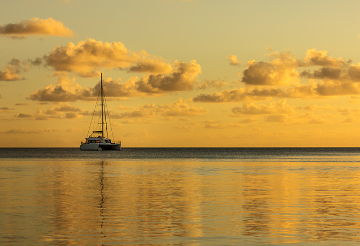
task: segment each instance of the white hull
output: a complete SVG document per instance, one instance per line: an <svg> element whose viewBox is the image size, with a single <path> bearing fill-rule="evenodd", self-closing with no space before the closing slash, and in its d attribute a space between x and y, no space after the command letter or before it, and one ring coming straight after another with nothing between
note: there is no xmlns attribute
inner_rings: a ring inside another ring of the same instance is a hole
<svg viewBox="0 0 360 246"><path fill-rule="evenodd" d="M115 150L120 151L121 149L121 144L109 143L82 143L80 146L80 150L98 151L105 150Z"/></svg>

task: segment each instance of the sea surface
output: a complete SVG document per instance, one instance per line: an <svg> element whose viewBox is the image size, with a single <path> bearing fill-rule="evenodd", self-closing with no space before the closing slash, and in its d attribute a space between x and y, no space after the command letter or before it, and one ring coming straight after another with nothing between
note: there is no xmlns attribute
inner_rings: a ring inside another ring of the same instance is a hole
<svg viewBox="0 0 360 246"><path fill-rule="evenodd" d="M95 152L81 151L77 148L0 148L0 245L144 245L148 246L167 245L354 245L360 245L360 148L124 148L120 151L103 151Z"/></svg>

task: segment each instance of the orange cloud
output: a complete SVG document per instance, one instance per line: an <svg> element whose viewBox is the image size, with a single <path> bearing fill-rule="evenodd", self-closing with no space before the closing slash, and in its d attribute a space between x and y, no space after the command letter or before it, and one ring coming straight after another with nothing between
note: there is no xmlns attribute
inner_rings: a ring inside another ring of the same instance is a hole
<svg viewBox="0 0 360 246"><path fill-rule="evenodd" d="M121 113L119 118L134 118L147 117L160 116L168 117L191 116L199 116L208 113L208 110L201 107L195 107L190 105L185 102L181 98L177 101L172 103L173 104L155 105L156 104L143 105L135 109L131 110L127 110L127 112Z"/></svg>
<svg viewBox="0 0 360 246"><path fill-rule="evenodd" d="M220 89L225 86L230 84L226 82L221 80L204 80L204 81L200 83L197 87L197 89L204 90L208 89L209 88L213 88Z"/></svg>
<svg viewBox="0 0 360 246"><path fill-rule="evenodd" d="M279 53L275 52L269 55L274 59L269 62L257 62L254 60L248 61L247 67L243 72L242 82L249 85L261 85L265 86L274 85L281 86L293 84L297 81L299 74L296 69L299 65L298 61L294 57L289 51Z"/></svg>
<svg viewBox="0 0 360 246"><path fill-rule="evenodd" d="M58 132L58 130L53 130L55 129L46 128L48 129L31 130L21 129L2 130L0 130L0 134L37 134L53 132Z"/></svg>
<svg viewBox="0 0 360 246"><path fill-rule="evenodd" d="M169 92L180 91L187 91L193 89L196 78L201 71L201 67L193 60L189 64L182 62L175 62L175 70L170 74L147 75L139 79L137 77L133 77L124 83L121 83L121 80L114 81L110 78L103 80L104 92L107 98L120 98L129 97L152 96ZM40 89L28 97L28 99L36 101L42 101L65 102L81 100L94 100L98 97L100 87L99 83L92 88L90 87L82 87L76 83L74 79L70 80L65 77L60 77L59 82L55 85L49 85L44 88L46 89Z"/></svg>
<svg viewBox="0 0 360 246"><path fill-rule="evenodd" d="M278 98L286 97L286 93L282 90L277 88L263 89L265 88L239 88L241 89L227 90L210 94L201 94L192 99L195 102L243 102L260 101L265 100L271 97L280 97Z"/></svg>
<svg viewBox="0 0 360 246"><path fill-rule="evenodd" d="M63 25L62 22L55 20L51 18L46 19L32 18L31 19L5 25L0 27L0 35L4 35L14 37L26 38L29 35L41 36L44 35L54 36L71 37L73 36L73 31Z"/></svg>
<svg viewBox="0 0 360 246"><path fill-rule="evenodd" d="M182 62L175 61L174 65L176 69L172 74L168 75L161 74L144 76L137 84L139 92L150 93L159 93L177 91L188 91L194 89L195 79L201 72L201 65L197 64L195 60L192 60L189 64Z"/></svg>
<svg viewBox="0 0 360 246"><path fill-rule="evenodd" d="M241 126L241 124L239 123L220 123L220 121L208 120L206 120L205 123L205 128L212 129L222 129L233 128L237 128Z"/></svg>
<svg viewBox="0 0 360 246"><path fill-rule="evenodd" d="M244 103L242 107L236 107L232 108L232 116L237 116L245 114L246 115L253 115L274 114L290 114L295 113L294 108L286 104L286 100L281 100L280 102L276 103L270 103L267 105L262 104L258 105L256 105L252 103L250 104Z"/></svg>
<svg viewBox="0 0 360 246"><path fill-rule="evenodd" d="M43 57L45 64L52 67L57 71L77 72L81 77L98 77L100 72L95 70L99 68L114 69L128 69L129 72L134 72L156 74L160 74L171 73L173 70L171 65L162 59L155 56L151 56L144 51L134 52L127 49L121 42L105 43L91 39L85 41L81 41L76 45L70 42L65 46L57 46L50 54Z"/></svg>
<svg viewBox="0 0 360 246"><path fill-rule="evenodd" d="M237 66L241 63L237 60L237 56L235 55L232 55L228 56L225 58L229 60L229 64L233 66Z"/></svg>
<svg viewBox="0 0 360 246"><path fill-rule="evenodd" d="M20 118L39 120L61 119L73 119L82 118L82 116L88 114L85 112L84 114L81 109L74 107L73 107L68 104L61 104L59 107L53 106L46 110L45 111L41 110L37 110L35 114L28 114L20 113L15 117Z"/></svg>
<svg viewBox="0 0 360 246"><path fill-rule="evenodd" d="M288 125L299 125L318 124L322 124L326 122L327 121L320 117L311 113L306 113L308 114L293 114L295 115L280 114L266 115L264 119L265 119L266 122L275 123L282 123Z"/></svg>
<svg viewBox="0 0 360 246"><path fill-rule="evenodd" d="M0 107L0 113L8 113L13 111L14 109L7 107Z"/></svg>
<svg viewBox="0 0 360 246"><path fill-rule="evenodd" d="M315 49L309 49L306 51L306 55L304 59L307 64L305 65L310 66L314 66L333 67L342 67L346 65L347 64L343 58L337 58L329 57L327 51L318 51Z"/></svg>
<svg viewBox="0 0 360 246"><path fill-rule="evenodd" d="M4 71L0 71L0 81L13 81L20 80L23 78L20 78L19 73L23 70L21 63L18 59L13 58L6 66Z"/></svg>

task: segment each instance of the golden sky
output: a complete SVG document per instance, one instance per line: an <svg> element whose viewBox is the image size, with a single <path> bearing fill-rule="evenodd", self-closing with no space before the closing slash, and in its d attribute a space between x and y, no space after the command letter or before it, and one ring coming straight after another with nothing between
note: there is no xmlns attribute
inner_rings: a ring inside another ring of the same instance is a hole
<svg viewBox="0 0 360 246"><path fill-rule="evenodd" d="M277 0L272 1L192 0L108 0L104 1L86 0L5 0L0 5L0 147L77 147L87 135L99 88L100 73L103 73L103 82L115 142L121 140L124 147L303 147L358 146L360 119L360 53L356 51L360 44L359 16L357 12L360 7L360 1L299 1Z"/></svg>

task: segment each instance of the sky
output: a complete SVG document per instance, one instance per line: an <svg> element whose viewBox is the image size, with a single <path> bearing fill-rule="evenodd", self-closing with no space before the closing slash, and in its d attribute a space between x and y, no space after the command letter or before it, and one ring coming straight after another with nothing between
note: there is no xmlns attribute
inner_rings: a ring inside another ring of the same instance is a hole
<svg viewBox="0 0 360 246"><path fill-rule="evenodd" d="M360 139L360 53L356 51L360 46L359 10L360 1L335 1L331 0L303 1L275 0L269 1L209 0L1 0L0 16L0 147L77 147L88 135L99 90L100 74L102 73L108 113L110 118L109 135L114 141L121 141L123 147L357 147Z"/></svg>

